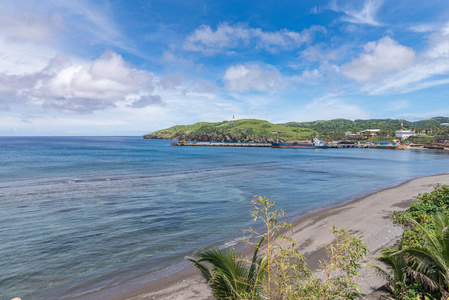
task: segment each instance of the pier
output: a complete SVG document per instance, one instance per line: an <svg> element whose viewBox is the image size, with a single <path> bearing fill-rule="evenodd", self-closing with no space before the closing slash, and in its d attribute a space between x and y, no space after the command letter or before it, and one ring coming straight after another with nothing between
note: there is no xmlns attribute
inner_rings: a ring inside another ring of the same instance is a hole
<svg viewBox="0 0 449 300"><path fill-rule="evenodd" d="M179 142L175 142L171 143L171 146L201 146L220 147L271 147L271 143L248 143L228 142L185 142L181 141Z"/></svg>
<svg viewBox="0 0 449 300"><path fill-rule="evenodd" d="M376 144L368 144L346 143L339 144L335 143L328 143L326 148L335 148L339 149L344 148L359 148L382 149L396 150L415 149L435 149L449 151L449 145L446 144L442 145L428 144L430 145L414 144L382 144L384 145ZM238 142L188 142L180 141L178 142L172 142L170 146L199 147L255 147L272 147L272 143ZM312 146L311 149L315 149Z"/></svg>

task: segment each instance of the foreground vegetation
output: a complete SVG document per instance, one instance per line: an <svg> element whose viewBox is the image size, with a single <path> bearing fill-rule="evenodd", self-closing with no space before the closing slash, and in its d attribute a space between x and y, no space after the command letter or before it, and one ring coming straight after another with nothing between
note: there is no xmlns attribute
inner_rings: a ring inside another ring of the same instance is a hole
<svg viewBox="0 0 449 300"><path fill-rule="evenodd" d="M231 299L235 300L248 299L355 299L361 296L356 280L364 258L368 251L367 247L358 237L351 235L345 230L333 229L335 242L323 246L327 255L320 263L320 271L314 272L308 269L304 256L295 249L295 241L280 233L292 226L284 221L285 213L275 209L275 203L266 198L256 196L253 201L254 209L252 213L254 221L262 221L265 227L265 233L248 230L260 239L257 243L252 243L255 249L251 260L236 256L235 250L207 249L197 253L198 258L187 258L199 268L209 284L216 299ZM395 212L392 216L393 222L404 227L404 233L398 245L384 248L378 253L377 259L383 266L373 266L387 281L387 285L393 298L402 300L437 299L449 299L449 186L438 184L432 192L418 195L418 204L412 204L410 208L402 212Z"/></svg>
<svg viewBox="0 0 449 300"><path fill-rule="evenodd" d="M199 259L187 258L199 268L209 284L216 299L272 299L355 299L362 296L355 280L362 265L361 261L367 253L367 247L358 237L351 235L345 230L339 230L333 228L335 242L324 246L327 257L319 262L321 272L313 272L308 269L303 255L295 249L295 241L281 233L282 230L288 229L292 226L284 221L285 213L275 209L275 203L266 198L257 196L253 200L254 210L252 214L255 221L262 221L267 231L263 234L252 229L248 230L259 238L258 244L252 244L255 250L251 260L236 256L234 249L229 250L217 249L209 249L201 251L197 254ZM211 265L213 269L209 269L205 262Z"/></svg>
<svg viewBox="0 0 449 300"><path fill-rule="evenodd" d="M437 185L432 192L418 195L418 204L412 204L410 208L403 212L395 212L392 216L393 222L404 227L404 231L400 244L394 247L385 248L380 254L378 259L387 264L387 269L379 271L387 278L389 287L395 299L415 299L419 297L431 299L449 299L449 293L449 185Z"/></svg>

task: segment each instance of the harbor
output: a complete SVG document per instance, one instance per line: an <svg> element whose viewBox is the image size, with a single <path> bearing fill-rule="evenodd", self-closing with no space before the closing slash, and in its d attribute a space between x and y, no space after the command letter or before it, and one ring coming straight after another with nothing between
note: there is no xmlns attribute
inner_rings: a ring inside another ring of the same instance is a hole
<svg viewBox="0 0 449 300"><path fill-rule="evenodd" d="M272 147L271 143L251 143L229 142L188 142L180 141L178 142L173 142L172 141L171 146L197 146L208 147L206 146L215 147Z"/></svg>
<svg viewBox="0 0 449 300"><path fill-rule="evenodd" d="M427 145L419 144L405 144L399 143L377 142L359 142L337 141L331 141L333 142L326 143L324 147L315 147L311 143L309 149L316 149L323 148L321 149L331 148L335 149L348 148L360 148L379 149L396 150L419 149L433 149L440 150L449 151L449 143L442 143L437 145L431 144ZM179 141L177 142L172 142L171 146L200 147L269 147L269 148L273 147L273 143L262 143L248 142L244 143L240 142L191 142Z"/></svg>

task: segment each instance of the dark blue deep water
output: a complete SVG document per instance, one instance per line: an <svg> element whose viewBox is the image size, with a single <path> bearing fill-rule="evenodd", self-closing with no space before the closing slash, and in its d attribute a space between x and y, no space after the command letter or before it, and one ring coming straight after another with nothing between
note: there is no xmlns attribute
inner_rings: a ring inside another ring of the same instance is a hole
<svg viewBox="0 0 449 300"><path fill-rule="evenodd" d="M242 230L251 225L250 202L254 195L266 196L277 202L277 207L286 210L291 216L343 202L416 177L449 172L449 155L441 152L424 150L402 151L363 149L282 149L258 148L171 147L168 140L144 140L139 137L0 137L0 300L19 296L23 299L66 299L111 286L143 274L136 282L129 281L128 286L139 284L182 268L183 257L202 247L230 243L242 236ZM107 293L93 298L107 298Z"/></svg>

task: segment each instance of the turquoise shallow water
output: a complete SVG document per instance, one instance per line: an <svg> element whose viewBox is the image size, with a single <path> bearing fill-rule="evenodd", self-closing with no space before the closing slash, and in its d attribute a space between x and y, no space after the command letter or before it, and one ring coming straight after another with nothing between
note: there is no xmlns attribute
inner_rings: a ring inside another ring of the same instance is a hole
<svg viewBox="0 0 449 300"><path fill-rule="evenodd" d="M8 299L19 296L23 299L66 299L82 295L142 274L137 283L129 282L128 287L143 283L183 267L183 257L202 247L233 242L243 235L242 230L252 225L249 213L251 200L254 195L268 196L292 216L343 202L416 177L449 172L449 154L433 151L397 151L366 149L306 149L171 147L170 141L146 140L136 137L0 137L0 299ZM107 294L97 295L94 299L107 298Z"/></svg>

